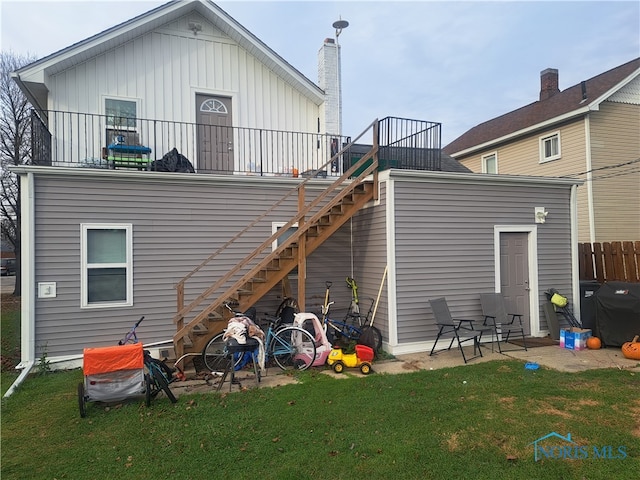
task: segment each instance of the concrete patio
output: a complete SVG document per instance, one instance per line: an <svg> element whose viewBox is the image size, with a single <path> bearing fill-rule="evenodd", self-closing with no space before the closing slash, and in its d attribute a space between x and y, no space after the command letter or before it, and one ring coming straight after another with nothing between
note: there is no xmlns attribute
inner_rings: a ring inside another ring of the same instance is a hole
<svg viewBox="0 0 640 480"><path fill-rule="evenodd" d="M542 368L548 368L566 372L577 372L595 369L623 369L640 373L640 361L626 359L618 348L605 348L597 350L584 350L578 351L562 348L558 345L531 348L506 351L502 353L492 352L490 347L482 347L483 356L469 361L467 367L481 362L514 360L523 361L523 369L526 362L535 362ZM465 365L461 355L455 348L439 352L432 356L427 353L401 355L393 359L374 362L373 367L374 374L399 374L422 370L432 370ZM170 385L177 397L184 393L198 393L215 392L217 388L217 378L210 378L208 383L203 379L188 380L183 382L177 382ZM295 377L284 373L276 368L270 368L260 381L260 387L271 387L284 385L297 382ZM231 392L256 387L255 376L248 370L237 373L241 385L232 385ZM337 374L327 367L321 373L338 378L348 378L352 376L363 376L358 369L348 369L342 374ZM220 391L227 394L230 390L229 383L225 382ZM472 347L465 347L465 351L469 356L472 352ZM507 345L507 349L518 348L512 345Z"/></svg>

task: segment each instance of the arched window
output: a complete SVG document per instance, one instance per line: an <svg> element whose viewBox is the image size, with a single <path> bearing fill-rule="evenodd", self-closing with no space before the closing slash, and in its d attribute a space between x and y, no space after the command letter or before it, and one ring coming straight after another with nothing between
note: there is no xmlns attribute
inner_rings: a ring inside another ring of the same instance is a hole
<svg viewBox="0 0 640 480"><path fill-rule="evenodd" d="M223 103L216 99L207 99L202 103L200 107L200 111L210 113L227 114L228 112L226 107Z"/></svg>

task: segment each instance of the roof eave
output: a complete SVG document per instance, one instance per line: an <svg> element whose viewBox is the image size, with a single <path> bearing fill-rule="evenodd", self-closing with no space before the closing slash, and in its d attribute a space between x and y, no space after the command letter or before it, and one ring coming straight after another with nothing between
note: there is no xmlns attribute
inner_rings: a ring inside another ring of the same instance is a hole
<svg viewBox="0 0 640 480"><path fill-rule="evenodd" d="M324 102L324 92L314 83L293 67L223 10L209 0L189 0L185 1L173 1L149 11L129 20L34 62L16 71L14 77L19 84L36 83L46 84L47 70L64 62L76 63L78 59L89 58L111 45L120 44L130 38L137 37L174 18L178 18L187 12L194 9L218 26L226 34L244 48L255 55L256 50L277 73L288 78L291 84L298 87L306 96L319 105Z"/></svg>
<svg viewBox="0 0 640 480"><path fill-rule="evenodd" d="M471 154L489 148L496 145L533 132L539 130L544 129L572 118L581 116L593 111L598 111L601 104L614 94L640 75L640 69L636 69L635 71L617 84L612 87L597 98L589 103L577 109L528 127L469 148L449 154L454 158Z"/></svg>
<svg viewBox="0 0 640 480"><path fill-rule="evenodd" d="M511 133L469 148L449 154L455 158L471 154L514 139L554 125L586 114L590 111L598 110L599 106L599 102L592 102L592 104L586 105L580 108L564 114L530 126Z"/></svg>
<svg viewBox="0 0 640 480"><path fill-rule="evenodd" d="M409 179L417 181L430 182L436 182L444 180L460 183L475 183L484 182L495 185L518 184L524 184L542 186L560 186L564 187L574 185L582 185L584 181L576 178L521 175L469 173L455 172L423 171L399 169L390 169L382 173L387 173L387 178L402 179Z"/></svg>

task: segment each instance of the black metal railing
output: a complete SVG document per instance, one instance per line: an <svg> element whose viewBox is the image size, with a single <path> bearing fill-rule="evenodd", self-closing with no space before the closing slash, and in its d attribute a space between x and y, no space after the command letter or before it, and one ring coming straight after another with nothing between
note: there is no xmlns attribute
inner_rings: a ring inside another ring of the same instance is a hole
<svg viewBox="0 0 640 480"><path fill-rule="evenodd" d="M379 149L378 153L379 163L379 170L385 170L390 168L437 171L441 171L441 123L390 117L386 117L379 121ZM343 166L345 170L355 163L370 150L371 145L363 144L355 144L346 151L343 157Z"/></svg>
<svg viewBox="0 0 640 480"><path fill-rule="evenodd" d="M57 111L34 111L32 117L33 163L38 165L107 168L125 168L152 169L154 160L158 160L175 148L194 165L196 172L209 173L266 175L323 174L317 170L330 159L336 148L347 140L336 135L208 125L184 122L118 117L85 113Z"/></svg>
<svg viewBox="0 0 640 480"><path fill-rule="evenodd" d="M134 168L142 170L155 170L160 159L174 149L190 161L197 173L244 174L266 176L316 176L339 175L350 168L371 146L353 145L340 156L336 156L337 152L349 143L350 138L327 134L283 131L242 127L230 127L160 120L118 117L86 113L33 110L32 115L32 137L33 165L104 168ZM380 121L380 169L395 168L425 170L440 170L440 124L429 122L388 117ZM336 157L328 169L325 165L331 157Z"/></svg>

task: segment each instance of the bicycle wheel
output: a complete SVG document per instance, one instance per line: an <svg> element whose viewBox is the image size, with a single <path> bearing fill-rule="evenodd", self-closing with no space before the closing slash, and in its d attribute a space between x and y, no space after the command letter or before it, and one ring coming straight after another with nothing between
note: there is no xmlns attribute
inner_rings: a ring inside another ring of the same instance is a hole
<svg viewBox="0 0 640 480"><path fill-rule="evenodd" d="M177 399L169 387L169 382L165 375L161 365L161 361L151 358L153 359L149 359L149 363L148 367L152 378L158 391L163 391L165 393L172 403L176 403Z"/></svg>
<svg viewBox="0 0 640 480"><path fill-rule="evenodd" d="M380 330L376 326L368 325L362 328L358 341L374 349L375 352L377 352L381 349L382 345L382 335Z"/></svg>
<svg viewBox="0 0 640 480"><path fill-rule="evenodd" d="M151 404L152 393L151 388L151 380L149 374L145 374L144 376L145 386L145 404L148 408Z"/></svg>
<svg viewBox="0 0 640 480"><path fill-rule="evenodd" d="M84 383L79 383L77 388L78 402L79 410L81 418L85 418L86 416L86 401Z"/></svg>
<svg viewBox="0 0 640 480"><path fill-rule="evenodd" d="M225 343L223 340L224 331L214 336L206 345L202 353L202 359L207 369L213 373L222 373L226 370L228 363L227 352ZM236 370L243 360L244 353L234 354L234 366Z"/></svg>
<svg viewBox="0 0 640 480"><path fill-rule="evenodd" d="M276 332L268 347L267 356L273 359L280 368L284 370L290 369L305 370L313 365L316 355L316 349L313 337L305 330L298 327L286 327Z"/></svg>

